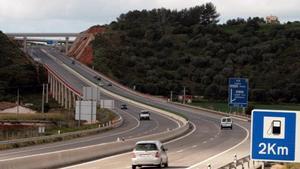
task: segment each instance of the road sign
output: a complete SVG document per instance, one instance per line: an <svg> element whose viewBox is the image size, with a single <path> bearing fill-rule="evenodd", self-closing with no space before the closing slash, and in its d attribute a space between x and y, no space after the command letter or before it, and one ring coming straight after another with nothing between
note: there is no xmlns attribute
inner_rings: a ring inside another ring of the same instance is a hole
<svg viewBox="0 0 300 169"><path fill-rule="evenodd" d="M96 101L76 101L75 118L75 120L84 120L90 122L88 123L92 123L96 121Z"/></svg>
<svg viewBox="0 0 300 169"><path fill-rule="evenodd" d="M252 111L251 134L252 132L251 143L251 159L261 161L269 161L292 162L300 162L300 133L299 135L300 127L300 111L291 111L269 110L260 110L256 109Z"/></svg>
<svg viewBox="0 0 300 169"><path fill-rule="evenodd" d="M228 88L229 95L228 93L229 98L228 99L230 108L231 107L247 107L248 103L248 79L242 78L229 78L229 90Z"/></svg>
<svg viewBox="0 0 300 169"><path fill-rule="evenodd" d="M48 40L47 43L49 45L53 45L54 43L54 41L52 40Z"/></svg>

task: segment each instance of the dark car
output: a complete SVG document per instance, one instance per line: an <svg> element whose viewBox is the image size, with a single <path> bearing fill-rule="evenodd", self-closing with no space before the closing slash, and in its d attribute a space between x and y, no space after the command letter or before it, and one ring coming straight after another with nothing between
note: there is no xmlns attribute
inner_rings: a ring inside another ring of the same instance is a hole
<svg viewBox="0 0 300 169"><path fill-rule="evenodd" d="M101 81L101 77L96 75L93 77L99 81Z"/></svg>
<svg viewBox="0 0 300 169"><path fill-rule="evenodd" d="M112 83L109 82L107 85L108 86L112 86Z"/></svg>
<svg viewBox="0 0 300 169"><path fill-rule="evenodd" d="M128 109L126 104L122 104L121 107L121 109Z"/></svg>

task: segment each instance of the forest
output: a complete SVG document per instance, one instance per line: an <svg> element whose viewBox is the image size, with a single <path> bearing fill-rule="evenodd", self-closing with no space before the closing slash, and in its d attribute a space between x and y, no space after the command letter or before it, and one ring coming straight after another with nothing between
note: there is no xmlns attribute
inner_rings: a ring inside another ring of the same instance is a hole
<svg viewBox="0 0 300 169"><path fill-rule="evenodd" d="M107 25L105 33L98 35L93 42L94 56L93 67L123 84L142 92L155 95L168 96L172 90L175 94L182 94L184 86L187 90L187 95L202 96L207 99L226 100L228 96L228 78L233 77L249 78L249 100L259 102L287 102L300 103L300 21L275 24L269 24L261 17L238 18L229 20L225 23L219 23L220 15L213 3L207 3L192 8L180 10L159 9L147 10L135 10L119 16L116 20Z"/></svg>
<svg viewBox="0 0 300 169"><path fill-rule="evenodd" d="M4 34L0 30L0 101L6 100L7 101L16 101L17 90L19 89L23 94L35 92L40 89L39 77L40 77L36 67L25 54L23 51L21 51L16 43L12 41Z"/></svg>

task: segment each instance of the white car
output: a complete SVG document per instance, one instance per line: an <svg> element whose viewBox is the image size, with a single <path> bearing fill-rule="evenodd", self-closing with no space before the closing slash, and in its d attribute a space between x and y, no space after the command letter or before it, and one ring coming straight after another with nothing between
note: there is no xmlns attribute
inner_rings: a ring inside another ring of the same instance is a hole
<svg viewBox="0 0 300 169"><path fill-rule="evenodd" d="M142 120L150 120L150 112L146 110L142 110L139 114L139 119Z"/></svg>
<svg viewBox="0 0 300 169"><path fill-rule="evenodd" d="M156 166L160 168L164 167L168 167L168 157L166 151L168 150L164 148L164 147L160 141L141 141L137 142L133 151L132 164L132 169L136 169L136 167L149 166Z"/></svg>
<svg viewBox="0 0 300 169"><path fill-rule="evenodd" d="M233 126L232 122L233 124L232 119L231 117L222 117L221 120L220 125L221 129L226 128L230 128L232 131L232 127Z"/></svg>

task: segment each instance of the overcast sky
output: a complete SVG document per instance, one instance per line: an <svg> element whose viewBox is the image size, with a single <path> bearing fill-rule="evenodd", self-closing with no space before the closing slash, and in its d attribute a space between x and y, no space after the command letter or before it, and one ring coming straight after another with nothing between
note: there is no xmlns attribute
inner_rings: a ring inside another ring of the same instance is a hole
<svg viewBox="0 0 300 169"><path fill-rule="evenodd" d="M0 29L4 32L79 32L84 30L93 25L100 24L107 24L116 19L121 13L125 13L131 10L135 10L159 8L179 9L188 8L208 2L212 2L217 6L217 11L221 14L220 19L222 23L229 19L240 17L246 18L250 16L257 16L264 17L271 14L278 16L281 22L300 20L300 0L215 0L211 1L199 0L0 0Z"/></svg>

